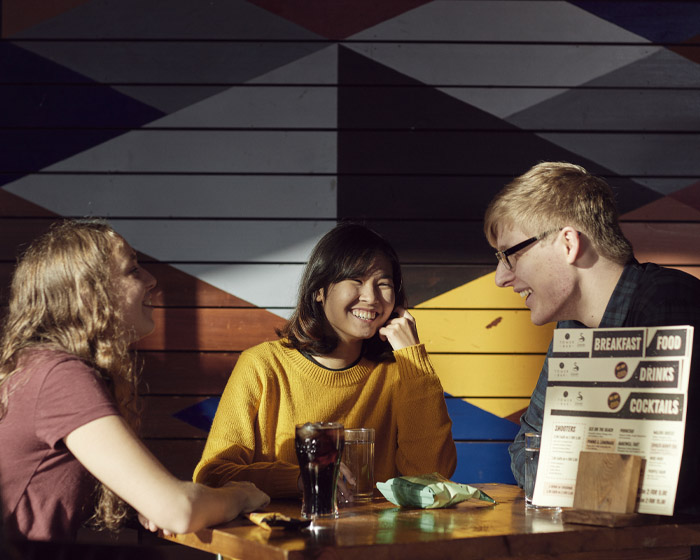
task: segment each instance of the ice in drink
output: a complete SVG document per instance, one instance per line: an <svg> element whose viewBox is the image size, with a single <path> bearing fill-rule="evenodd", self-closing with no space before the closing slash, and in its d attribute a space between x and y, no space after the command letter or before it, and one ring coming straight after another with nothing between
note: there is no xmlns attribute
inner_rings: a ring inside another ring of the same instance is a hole
<svg viewBox="0 0 700 560"><path fill-rule="evenodd" d="M303 501L301 515L306 519L317 517L337 517L338 513L336 498L337 478L344 445L344 430L342 424L335 422L319 422L296 425L295 446L303 487Z"/></svg>

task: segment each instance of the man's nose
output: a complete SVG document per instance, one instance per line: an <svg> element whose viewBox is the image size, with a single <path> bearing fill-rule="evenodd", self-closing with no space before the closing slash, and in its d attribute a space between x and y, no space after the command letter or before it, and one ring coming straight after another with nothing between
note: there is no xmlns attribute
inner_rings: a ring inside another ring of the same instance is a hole
<svg viewBox="0 0 700 560"><path fill-rule="evenodd" d="M501 262L499 262L496 269L495 280L496 285L502 288L507 287L514 277L513 271L509 269Z"/></svg>

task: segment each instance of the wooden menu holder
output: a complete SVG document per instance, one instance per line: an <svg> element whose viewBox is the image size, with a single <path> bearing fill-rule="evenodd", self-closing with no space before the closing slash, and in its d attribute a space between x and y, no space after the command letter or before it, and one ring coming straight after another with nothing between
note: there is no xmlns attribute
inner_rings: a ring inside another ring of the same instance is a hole
<svg viewBox="0 0 700 560"><path fill-rule="evenodd" d="M573 509L562 511L563 522L616 527L645 524L656 521L657 516L634 513L641 476L643 459L639 456L614 453L602 453L581 451L579 459Z"/></svg>

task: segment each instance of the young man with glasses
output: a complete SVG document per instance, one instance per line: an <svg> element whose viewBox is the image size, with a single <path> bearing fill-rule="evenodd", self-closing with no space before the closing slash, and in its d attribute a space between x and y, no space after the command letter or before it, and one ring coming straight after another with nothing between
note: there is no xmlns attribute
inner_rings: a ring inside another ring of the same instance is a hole
<svg viewBox="0 0 700 560"><path fill-rule="evenodd" d="M694 434L700 427L700 280L683 272L636 261L630 244L621 231L612 191L605 181L590 174L582 167L566 163L546 162L537 165L505 186L490 203L485 216L484 230L489 243L495 248L498 261L495 280L498 287L511 288L524 298L534 324L542 325L556 320L558 328L694 325L695 331L686 422L686 435L675 510L700 513L700 446ZM520 421L520 430L510 447L511 467L518 484L522 486L524 458L524 432L541 432L548 371L548 358L551 353L551 344L529 406ZM686 250L695 255L700 250L697 246Z"/></svg>

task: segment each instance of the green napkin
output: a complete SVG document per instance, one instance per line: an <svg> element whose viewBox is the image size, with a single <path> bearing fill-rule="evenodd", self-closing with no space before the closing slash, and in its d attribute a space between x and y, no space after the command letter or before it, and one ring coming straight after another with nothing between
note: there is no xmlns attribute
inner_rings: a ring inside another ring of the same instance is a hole
<svg viewBox="0 0 700 560"><path fill-rule="evenodd" d="M473 498L495 504L495 500L480 490L468 485L453 482L438 473L433 473L416 476L406 476L389 479L385 482L378 482L376 486L387 500L399 506L410 507L415 507L427 509L448 507L469 499Z"/></svg>

